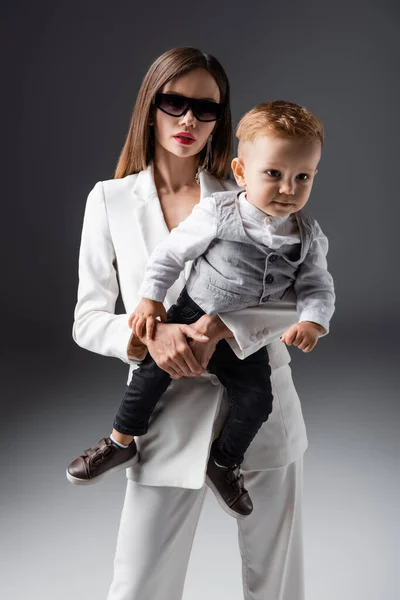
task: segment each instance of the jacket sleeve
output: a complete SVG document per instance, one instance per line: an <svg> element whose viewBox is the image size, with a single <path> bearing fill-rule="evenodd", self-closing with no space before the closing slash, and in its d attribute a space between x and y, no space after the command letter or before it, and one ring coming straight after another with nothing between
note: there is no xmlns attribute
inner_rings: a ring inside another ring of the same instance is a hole
<svg viewBox="0 0 400 600"><path fill-rule="evenodd" d="M262 347L279 342L280 337L288 327L298 321L295 296L293 293L286 297L284 301L273 302L269 302L262 306L253 307L227 313L218 314L221 319L234 335L234 338L228 339L227 341L239 359L243 359L257 351ZM286 348L283 348L279 355L287 354ZM286 358L285 362L289 362Z"/></svg>
<svg viewBox="0 0 400 600"><path fill-rule="evenodd" d="M255 307L218 315L233 333L234 338L227 340L235 354L242 359L257 351L263 346L271 344L276 348L276 343L284 331L291 325L299 321L312 321L320 324L329 332L329 322L334 311L335 296L332 276L327 270L326 256L328 249L328 240L315 220L316 231L309 251L305 260L299 268L292 292L286 295L284 301L276 302L269 302L262 306Z"/></svg>
<svg viewBox="0 0 400 600"><path fill-rule="evenodd" d="M304 261L300 266L294 284L294 288L297 298L297 308L299 317L299 321L310 321L318 323L326 329L325 336L329 329L329 323L335 308L335 296L333 279L327 268L327 262L326 257L328 250L328 239L323 233L318 223L315 220L315 233L308 253Z"/></svg>
<svg viewBox="0 0 400 600"><path fill-rule="evenodd" d="M135 358L128 354L128 347L133 333L129 327L127 314L115 315L115 306L119 291L115 261L115 254L110 233L102 183L98 182L88 196L84 217L79 256L79 274L78 297L74 315L73 338L78 345L93 352L108 356L116 357L129 364L134 364L143 359L146 349L142 347L134 352Z"/></svg>

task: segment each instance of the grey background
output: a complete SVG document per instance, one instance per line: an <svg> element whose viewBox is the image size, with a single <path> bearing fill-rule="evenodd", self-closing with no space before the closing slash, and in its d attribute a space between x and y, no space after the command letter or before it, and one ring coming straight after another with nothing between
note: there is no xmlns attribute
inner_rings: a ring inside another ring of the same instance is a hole
<svg viewBox="0 0 400 600"><path fill-rule="evenodd" d="M399 596L398 564L399 388L397 335L399 331L399 285L396 259L400 212L398 188L399 90L398 68L399 10L395 1L371 2L211 2L161 3L121 2L7 2L2 9L3 68L2 279L1 291L2 357L0 484L1 488L1 596L8 599L58 600L105 598L112 573L112 562L125 483L123 474L93 489L76 489L65 481L65 467L79 451L107 431L127 375L124 364L80 350L71 340L72 315L76 296L78 250L85 198L96 181L111 178L128 126L134 100L145 72L154 58L171 47L190 44L216 55L230 76L234 124L247 109L263 100L282 98L306 105L324 122L327 136L323 158L309 206L330 239L329 265L335 279L338 299L331 335L321 341L311 356L292 351L294 378L301 398L310 441L305 464L305 524L307 600L397 600ZM209 493L199 525L186 583L185 600L242 598L235 522L223 513Z"/></svg>

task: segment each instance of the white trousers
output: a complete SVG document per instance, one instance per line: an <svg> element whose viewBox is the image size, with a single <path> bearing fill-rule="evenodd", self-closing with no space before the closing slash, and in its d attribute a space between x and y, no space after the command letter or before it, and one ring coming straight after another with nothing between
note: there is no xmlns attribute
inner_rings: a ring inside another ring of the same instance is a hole
<svg viewBox="0 0 400 600"><path fill-rule="evenodd" d="M207 486L198 490L169 487L143 486L128 479L127 488L118 537L114 567L114 576L107 600L182 600L184 583L193 541ZM253 500L254 510L249 517L237 521L239 544L242 561L243 594L245 600L304 600L302 520L302 491L303 457L287 466L265 471L244 471L245 483Z"/></svg>

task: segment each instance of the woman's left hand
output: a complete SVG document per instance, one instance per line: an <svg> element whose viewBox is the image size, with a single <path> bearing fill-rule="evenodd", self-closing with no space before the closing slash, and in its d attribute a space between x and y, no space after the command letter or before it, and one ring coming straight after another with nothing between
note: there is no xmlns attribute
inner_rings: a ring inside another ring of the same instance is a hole
<svg viewBox="0 0 400 600"><path fill-rule="evenodd" d="M188 342L196 359L204 369L206 369L209 361L215 351L216 346L219 341L223 339L227 339L233 337L232 333L223 322L218 315L204 315L198 320L191 325L201 333L209 338L209 341L201 343L193 339Z"/></svg>

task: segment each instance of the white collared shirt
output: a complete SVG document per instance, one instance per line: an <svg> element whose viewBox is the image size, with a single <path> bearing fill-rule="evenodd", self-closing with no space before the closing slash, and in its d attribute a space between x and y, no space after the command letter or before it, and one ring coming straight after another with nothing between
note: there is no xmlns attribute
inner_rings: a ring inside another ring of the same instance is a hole
<svg viewBox="0 0 400 600"><path fill-rule="evenodd" d="M276 217L268 215L252 204L247 200L245 191L239 194L239 209L244 229L247 236L255 242L276 250L283 245L290 245L300 243L300 235L296 219L293 214L283 217Z"/></svg>

